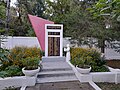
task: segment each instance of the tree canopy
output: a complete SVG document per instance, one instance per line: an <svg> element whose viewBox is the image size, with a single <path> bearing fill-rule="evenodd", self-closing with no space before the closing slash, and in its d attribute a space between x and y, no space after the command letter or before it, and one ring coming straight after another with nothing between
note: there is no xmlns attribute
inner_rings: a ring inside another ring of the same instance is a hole
<svg viewBox="0 0 120 90"><path fill-rule="evenodd" d="M47 6L49 7L47 10L47 14L51 15L49 17L49 18L57 23L61 23L64 24L64 36L68 36L73 37L71 38L78 41L76 42L80 45L83 44L87 44L90 46L92 45L90 44L95 44L99 47L101 47L101 51L104 52L104 47L106 46L105 41L110 42L115 41L115 40L119 41L120 33L119 28L120 30L119 15L120 15L119 13L120 9L118 5L119 5L120 2L117 0L111 0L111 2L110 2L106 0L81 0L83 1L77 0L56 0L52 2L52 1L47 0ZM108 6L110 6L110 9L107 10ZM109 26L110 24L110 28Z"/></svg>
<svg viewBox="0 0 120 90"><path fill-rule="evenodd" d="M11 20L10 27L10 35L17 36L35 36L34 32L28 18L28 13L34 15L54 21L56 23L65 25L64 26L64 36L70 36L74 42L75 41L77 40L78 45L85 44L89 45L91 48L93 44L101 48L102 52L104 52L104 48L106 47L106 41L109 42L111 47L114 47L113 41L120 41L120 0L52 0L54 1L48 0L17 0L16 7L11 7L10 12L11 10L10 19ZM5 5L2 0L1 2L0 0L0 20L5 20Z"/></svg>

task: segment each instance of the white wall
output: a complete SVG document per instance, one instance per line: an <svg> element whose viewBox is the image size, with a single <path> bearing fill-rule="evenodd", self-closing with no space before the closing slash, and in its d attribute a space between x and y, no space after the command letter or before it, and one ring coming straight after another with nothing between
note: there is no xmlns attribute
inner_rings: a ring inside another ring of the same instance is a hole
<svg viewBox="0 0 120 90"><path fill-rule="evenodd" d="M25 46L32 47L33 46L40 47L37 37L12 37L10 36L6 38L8 39L4 40L7 42L3 42L5 43L1 46L4 48L10 49L16 46ZM69 39L63 39L63 47L66 47L67 44L69 44L71 43L67 40Z"/></svg>
<svg viewBox="0 0 120 90"><path fill-rule="evenodd" d="M105 51L105 55L106 59L110 60L111 59L120 59L120 53L115 52L114 49L112 49L106 48Z"/></svg>
<svg viewBox="0 0 120 90"><path fill-rule="evenodd" d="M37 37L13 37L9 36L8 39L5 40L8 42L3 43L5 44L1 46L4 48L10 49L16 46L25 46L32 47L33 46L40 47L39 43L37 39ZM106 59L109 59L107 60L112 59L120 59L120 53L115 52L113 49L105 49L105 53ZM68 38L64 38L63 41L63 47L66 47L67 44L71 44L70 43L69 39L71 38L66 37Z"/></svg>
<svg viewBox="0 0 120 90"><path fill-rule="evenodd" d="M3 42L5 43L1 46L4 48L10 49L16 46L23 46L32 47L33 46L40 47L39 43L36 37L12 37L10 36L6 38L8 39L4 40L7 42Z"/></svg>

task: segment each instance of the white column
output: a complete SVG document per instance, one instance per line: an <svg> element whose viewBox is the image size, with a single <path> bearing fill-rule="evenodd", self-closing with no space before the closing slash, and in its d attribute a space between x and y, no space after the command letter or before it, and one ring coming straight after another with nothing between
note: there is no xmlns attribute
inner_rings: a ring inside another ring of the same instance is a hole
<svg viewBox="0 0 120 90"><path fill-rule="evenodd" d="M45 57L48 57L48 34L47 25L45 25Z"/></svg>
<svg viewBox="0 0 120 90"><path fill-rule="evenodd" d="M61 25L60 38L60 57L64 56L63 55L63 25Z"/></svg>

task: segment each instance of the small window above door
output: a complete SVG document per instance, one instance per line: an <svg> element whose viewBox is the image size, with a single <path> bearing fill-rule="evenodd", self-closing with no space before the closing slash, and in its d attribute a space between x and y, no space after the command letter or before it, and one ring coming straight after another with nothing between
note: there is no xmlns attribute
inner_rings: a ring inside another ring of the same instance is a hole
<svg viewBox="0 0 120 90"><path fill-rule="evenodd" d="M60 32L48 32L48 35L60 35Z"/></svg>

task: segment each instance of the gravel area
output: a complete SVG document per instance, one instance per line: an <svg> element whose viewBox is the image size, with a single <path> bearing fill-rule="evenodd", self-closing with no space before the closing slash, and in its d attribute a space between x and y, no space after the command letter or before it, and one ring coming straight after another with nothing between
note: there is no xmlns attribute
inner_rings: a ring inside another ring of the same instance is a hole
<svg viewBox="0 0 120 90"><path fill-rule="evenodd" d="M31 87L27 87L26 90L95 90L91 87L93 86L91 86L87 83L81 83L78 81L70 81L68 82L58 82L54 83L56 82L52 83L48 83L40 84L36 84L35 86Z"/></svg>
<svg viewBox="0 0 120 90"><path fill-rule="evenodd" d="M103 90L120 90L120 82L119 84L111 83L95 83Z"/></svg>

